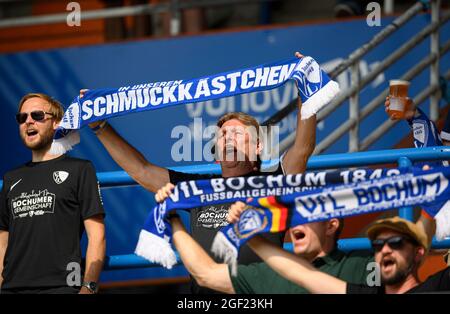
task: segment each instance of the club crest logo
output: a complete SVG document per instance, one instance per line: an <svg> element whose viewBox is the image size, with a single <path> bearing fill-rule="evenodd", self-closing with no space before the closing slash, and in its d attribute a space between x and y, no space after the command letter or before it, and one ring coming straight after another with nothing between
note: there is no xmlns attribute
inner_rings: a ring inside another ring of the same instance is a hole
<svg viewBox="0 0 450 314"><path fill-rule="evenodd" d="M56 184L60 184L62 183L68 178L69 174L68 172L64 171L57 171L53 172L53 178Z"/></svg>
<svg viewBox="0 0 450 314"><path fill-rule="evenodd" d="M264 210L255 208L252 207L246 210L241 214L240 219L234 231L240 239L248 238L264 229L268 225L268 220Z"/></svg>
<svg viewBox="0 0 450 314"><path fill-rule="evenodd" d="M60 123L60 127L64 129L75 129L79 128L80 124L80 105L76 102L70 105L64 113L63 117Z"/></svg>
<svg viewBox="0 0 450 314"><path fill-rule="evenodd" d="M428 135L426 127L426 122L421 120L420 120L413 122L413 126L414 140L416 146L423 146L428 140Z"/></svg>
<svg viewBox="0 0 450 314"><path fill-rule="evenodd" d="M318 64L315 60L310 57L304 57L294 70L294 74L291 76L298 82L298 87L302 94L307 98L308 98L315 94L322 86L322 74L320 68Z"/></svg>

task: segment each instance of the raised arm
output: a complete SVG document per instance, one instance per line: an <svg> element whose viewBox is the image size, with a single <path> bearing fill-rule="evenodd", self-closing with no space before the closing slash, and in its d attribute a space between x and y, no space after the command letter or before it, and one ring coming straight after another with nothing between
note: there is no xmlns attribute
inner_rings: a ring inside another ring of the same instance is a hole
<svg viewBox="0 0 450 314"><path fill-rule="evenodd" d="M248 244L251 249L267 264L276 272L283 277L303 287L312 293L325 293L346 294L347 283L339 279L322 272L316 269L305 259L295 255L287 251L265 239L259 236L255 236L249 240ZM236 223L239 219L243 211L247 208L245 203L241 202L236 202L230 207L227 219L229 223Z"/></svg>
<svg viewBox="0 0 450 314"><path fill-rule="evenodd" d="M290 174L301 173L305 171L307 162L314 150L316 141L316 115L314 115L308 119L302 120L301 117L301 107L302 105L300 97L298 97L298 105L297 122L296 135L294 143L287 151L282 161L283 168L286 174ZM301 58L302 56L300 53L296 52L296 57Z"/></svg>
<svg viewBox="0 0 450 314"><path fill-rule="evenodd" d="M172 216L169 220L171 221L173 236L173 243L180 256L181 260L188 271L194 278L200 286L209 288L218 291L226 293L235 293L229 273L228 266L225 264L219 264L215 262L193 238L186 231L180 218L176 216ZM172 192L175 186L169 182L155 193L155 198L157 202L163 202Z"/></svg>
<svg viewBox="0 0 450 314"><path fill-rule="evenodd" d="M95 133L100 141L104 146L116 163L122 168L137 182L146 189L152 192L156 192L159 188L169 182L169 173L167 169L153 164L147 161L145 157L118 134L112 127L112 126L105 122L104 126Z"/></svg>
<svg viewBox="0 0 450 314"><path fill-rule="evenodd" d="M414 143L415 147L419 148L421 147L440 146L444 145L442 141L435 123L429 119L427 115L418 107L416 107L412 99L407 98L407 108L405 111L405 119L409 125L413 133ZM385 102L385 110L387 114L388 112L390 103L390 99L388 95ZM396 120L392 116L388 116L392 120Z"/></svg>
<svg viewBox="0 0 450 314"><path fill-rule="evenodd" d="M177 250L184 265L188 271L195 279L200 286L209 288L221 292L231 294L235 293L231 280L227 264L217 264L203 249L186 231L180 219L176 217L171 219L171 223L173 231L173 242Z"/></svg>
<svg viewBox="0 0 450 314"><path fill-rule="evenodd" d="M286 251L263 238L259 236L256 236L249 240L248 244L253 251L278 274L313 293L318 294L332 293L333 294L346 294L347 283L339 279L314 268L310 263L303 258Z"/></svg>
<svg viewBox="0 0 450 314"><path fill-rule="evenodd" d="M99 122L94 122L89 125L105 148L117 164L123 169L137 182L146 189L152 192L156 192L161 187L170 181L168 169L160 167L149 162L137 149L132 146L115 131L112 126L105 121L97 121ZM80 98L88 91L84 89L80 91Z"/></svg>

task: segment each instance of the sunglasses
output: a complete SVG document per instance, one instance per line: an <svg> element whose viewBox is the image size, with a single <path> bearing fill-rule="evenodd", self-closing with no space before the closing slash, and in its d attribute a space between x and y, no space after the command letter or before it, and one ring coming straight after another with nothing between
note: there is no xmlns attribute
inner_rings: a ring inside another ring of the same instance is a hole
<svg viewBox="0 0 450 314"><path fill-rule="evenodd" d="M413 243L415 242L411 239L400 236L395 236L390 238L382 239L376 239L371 241L372 246L375 251L376 252L380 252L386 243L389 247L394 250L398 250L402 249L406 241L407 242Z"/></svg>
<svg viewBox="0 0 450 314"><path fill-rule="evenodd" d="M33 111L29 113L21 112L23 113L17 113L16 116L16 120L18 124L22 124L25 123L28 117L28 114L30 114L32 119L35 121L42 121L45 119L45 115L47 114L53 116L54 116L54 114L40 110L36 110L38 111Z"/></svg>

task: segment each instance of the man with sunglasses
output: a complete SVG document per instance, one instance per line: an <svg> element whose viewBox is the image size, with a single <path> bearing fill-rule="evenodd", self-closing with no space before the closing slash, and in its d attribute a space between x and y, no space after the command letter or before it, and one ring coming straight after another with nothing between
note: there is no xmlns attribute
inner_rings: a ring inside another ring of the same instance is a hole
<svg viewBox="0 0 450 314"><path fill-rule="evenodd" d="M104 211L99 191L95 170L91 162L62 155L53 155L49 152L55 132L63 115L63 109L60 103L45 94L32 93L24 96L20 102L16 119L19 125L19 132L24 145L32 152L32 160L24 165L8 172L4 175L0 201L0 281L2 294L15 293L95 293L97 289L96 284L103 265L105 253ZM86 228L88 242L83 283L82 284L80 238Z"/></svg>
<svg viewBox="0 0 450 314"><path fill-rule="evenodd" d="M418 275L418 269L424 260L430 244L428 237L422 228L420 228L415 224L399 217L395 217L376 221L368 230L368 236L371 242L374 253L375 261L379 267L382 286L378 287L370 287L368 291L366 286L347 285L347 293L385 293L390 294L424 292L420 285L420 281Z"/></svg>

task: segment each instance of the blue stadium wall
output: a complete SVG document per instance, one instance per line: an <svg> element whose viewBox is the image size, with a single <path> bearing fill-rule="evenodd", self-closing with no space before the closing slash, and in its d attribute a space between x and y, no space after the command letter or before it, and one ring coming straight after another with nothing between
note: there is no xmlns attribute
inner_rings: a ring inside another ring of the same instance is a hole
<svg viewBox="0 0 450 314"><path fill-rule="evenodd" d="M20 97L29 92L42 92L52 95L68 106L81 88L92 88L115 87L156 81L188 79L288 58L297 50L314 57L322 65L329 70L341 60L380 31L381 27L368 27L364 19L345 22L263 29L167 39L130 42L0 55L0 86L2 150L0 157L0 174L29 160L31 154L21 145L14 117ZM172 128L178 125L192 126L195 117L201 117L204 124L214 123L218 117L229 111L242 111L250 113L262 121L287 104L297 94L292 83L278 89L249 95L137 114L111 119L110 123L151 161L162 166L176 166L192 164L192 162L174 162L171 157L172 146L178 139L171 136ZM107 215L107 255L126 254L133 252L141 226L149 209L153 204L153 195L140 187L106 189L102 192ZM429 43L428 39L411 51L399 62L379 76L363 90L360 100L362 107L387 86L389 79L398 78L429 52ZM381 61L402 43L416 34L429 23L430 16L420 15L390 37L384 44L365 56L361 63L361 72L365 73ZM92 160L98 172L120 170L90 130L82 129L81 134L81 143L71 152L73 156ZM160 268L103 272L102 282L185 276L186 272L182 266L168 272ZM348 118L348 105L341 108L319 126L317 136L318 142ZM405 123L400 123L369 149L383 149L390 148L409 132ZM360 132L361 139L387 119L381 103L379 109L363 122ZM429 83L429 72L425 71L412 82L410 95L415 95ZM281 124L281 139L295 129L295 114ZM342 137L326 153L344 152L348 150L347 137ZM450 38L450 26L448 22L441 31L441 43ZM338 78L342 88L348 87L350 79L348 71ZM441 74L448 70L450 63L450 55L441 59ZM384 18L382 27L391 22L393 18Z"/></svg>

